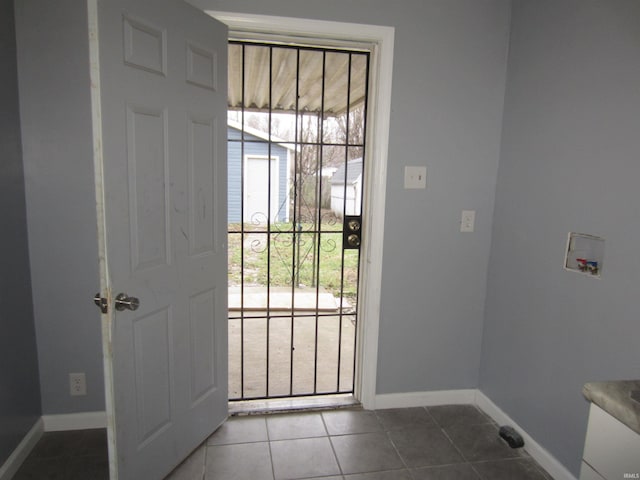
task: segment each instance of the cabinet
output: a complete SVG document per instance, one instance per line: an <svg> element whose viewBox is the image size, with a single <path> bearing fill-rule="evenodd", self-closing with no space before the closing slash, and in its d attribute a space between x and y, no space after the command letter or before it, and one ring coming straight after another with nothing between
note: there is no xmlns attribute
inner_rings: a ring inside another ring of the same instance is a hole
<svg viewBox="0 0 640 480"><path fill-rule="evenodd" d="M640 479L640 435L635 432L599 407L592 403L590 409L587 433L580 476L580 480L599 480Z"/></svg>
<svg viewBox="0 0 640 480"><path fill-rule="evenodd" d="M596 472L590 465L583 460L581 466L580 476L580 480L603 480L603 477Z"/></svg>

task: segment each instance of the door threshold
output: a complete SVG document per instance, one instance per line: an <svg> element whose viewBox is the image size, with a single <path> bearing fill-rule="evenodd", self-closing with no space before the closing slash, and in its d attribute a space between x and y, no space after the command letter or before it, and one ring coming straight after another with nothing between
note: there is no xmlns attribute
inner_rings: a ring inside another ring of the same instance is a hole
<svg viewBox="0 0 640 480"><path fill-rule="evenodd" d="M270 413L279 413L312 410L320 410L361 407L359 401L351 394L341 394L337 395L295 397L255 400L229 401L229 416L248 415Z"/></svg>

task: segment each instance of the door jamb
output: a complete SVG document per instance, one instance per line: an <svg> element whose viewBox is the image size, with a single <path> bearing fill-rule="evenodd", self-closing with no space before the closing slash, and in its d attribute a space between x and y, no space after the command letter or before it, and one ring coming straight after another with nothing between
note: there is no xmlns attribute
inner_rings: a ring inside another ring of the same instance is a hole
<svg viewBox="0 0 640 480"><path fill-rule="evenodd" d="M274 35L308 40L313 43L323 42L323 46L368 45L371 52L366 148L369 171L364 187L364 201L368 206L367 217L363 219L366 234L362 247L362 276L368 280L360 284L359 312L367 320L359 323L357 350L361 353L357 365L354 395L366 409L375 409L382 266L386 185L393 64L394 31L393 27L238 13L216 11L204 9L205 13L228 25L230 36L236 34L244 38L266 38Z"/></svg>

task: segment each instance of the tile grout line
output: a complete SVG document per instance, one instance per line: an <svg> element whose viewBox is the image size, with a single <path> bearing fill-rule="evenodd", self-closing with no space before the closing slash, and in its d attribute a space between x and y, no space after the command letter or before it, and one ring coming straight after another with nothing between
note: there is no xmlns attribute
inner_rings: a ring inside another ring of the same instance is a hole
<svg viewBox="0 0 640 480"><path fill-rule="evenodd" d="M458 446L453 440L444 428L438 424L438 426L442 432L449 441L460 455L463 460L467 463L471 464L471 461L466 457L462 451Z"/></svg>
<svg viewBox="0 0 640 480"><path fill-rule="evenodd" d="M325 419L323 413L319 413L328 438L336 463L340 472L340 476L344 479L344 473L338 457L336 452L335 447L332 441L331 436L327 427Z"/></svg>
<svg viewBox="0 0 640 480"><path fill-rule="evenodd" d="M209 447L211 446L207 443L209 439L212 435L211 435L203 442L204 444L204 450L205 448L203 463L201 480L208 480L206 479L207 473L207 460L209 452Z"/></svg>
<svg viewBox="0 0 640 480"><path fill-rule="evenodd" d="M428 406L423 406L429 417L434 422L433 426L439 429L459 454L463 461L444 465L427 465L431 467L445 467L451 465L467 465L477 480L487 480L492 470L486 464L496 463L506 467L509 463L515 465L522 463L527 469L533 467L535 478L551 480L548 472L523 448L521 455L495 458L480 458L476 460L469 460L463 453L460 447L454 442L452 437L444 428L448 428L454 435L458 433L458 423L449 424L448 417L441 417L434 414L438 411ZM415 480L419 474L415 471L422 466L409 467L400 453L398 446L390 437L395 430L383 426L377 411L372 412L383 433L400 459L403 466L393 470L406 473L407 477ZM338 433L332 436L327 425L332 417L323 415L327 412L318 412L324 430L323 434L317 437L303 437L299 439L321 438L325 437L329 439L330 447L339 470L335 475L344 479L345 475L337 454L337 449L333 442L333 437L356 435L356 433ZM38 462L53 460L61 462L61 468L70 475L70 468L78 469L72 465L74 461L95 456L92 449L85 450L81 449L78 453L85 452L79 455L69 455L66 451L55 455L34 459ZM250 441L239 442L217 445L208 445L209 437L203 442L205 450L202 458L201 473L193 480L215 480L208 476L214 472L207 472L208 457L213 456L209 449L219 446L263 443L264 441L256 440L255 434ZM280 440L271 438L268 426L268 416L262 414L260 421L265 429L266 439L268 445L271 464L272 479L276 480L274 459L272 449L272 443ZM459 427L483 427L488 429L488 425L497 428L496 422L479 422L475 420L463 423ZM317 479L328 477L330 475L323 475ZM402 429L410 429L410 426L406 426ZM458 422L457 417L452 420ZM361 433L375 433L373 432L359 432ZM87 440L80 443L89 443ZM489 469L483 473L483 469ZM463 440L462 445L466 445ZM83 439L85 435L81 434ZM468 452L473 455L472 451ZM378 470L381 472L386 470Z"/></svg>
<svg viewBox="0 0 640 480"><path fill-rule="evenodd" d="M443 433L446 437L460 454L463 459L464 459L464 463L468 464L472 470L477 476L481 480L487 480L481 473L481 472L476 469L475 464L485 463L490 462L514 460L525 458L531 458L526 451L527 455L526 457L514 457L494 459L482 460L474 462L467 458L462 451L450 436L443 426L441 426L436 420L436 423L440 428ZM482 425L487 425L498 426L492 421L487 421L489 422L473 424L479 426ZM483 415L487 416L485 412L484 412L476 406L476 407ZM540 469L538 465L536 465L536 468ZM423 407L426 408L428 412L428 407Z"/></svg>
<svg viewBox="0 0 640 480"><path fill-rule="evenodd" d="M491 480L480 473L475 467L476 465L485 464L495 463L514 462L523 461L533 462L533 465L537 472L543 477L549 477L549 474L531 457L513 457L511 458L492 459L486 460L482 460L474 462L468 462L471 467L481 480Z"/></svg>
<svg viewBox="0 0 640 480"><path fill-rule="evenodd" d="M429 411L428 407L424 407L431 416L436 424L443 434L452 445L459 454L464 461L463 463L468 464L477 477L481 480L484 480L484 477L475 469L473 465L458 446L449 435L446 431L444 427L437 421Z"/></svg>
<svg viewBox="0 0 640 480"><path fill-rule="evenodd" d="M377 411L374 410L374 413L383 430L383 432L390 443L394 449L398 457L401 461L404 467L404 470L406 470L411 478L415 479L412 471L406 463L392 439L390 435L390 430L385 429L384 425L382 421L378 416Z"/></svg>
<svg viewBox="0 0 640 480"><path fill-rule="evenodd" d="M271 466L272 478L275 480L276 476L275 475L275 468L271 446L271 440L269 432L268 424L266 416L263 416L263 421L264 421L267 438L267 443L268 447Z"/></svg>
<svg viewBox="0 0 640 480"><path fill-rule="evenodd" d="M479 479L484 480L485 480L483 476L475 467L471 462L468 462L472 470L477 476Z"/></svg>

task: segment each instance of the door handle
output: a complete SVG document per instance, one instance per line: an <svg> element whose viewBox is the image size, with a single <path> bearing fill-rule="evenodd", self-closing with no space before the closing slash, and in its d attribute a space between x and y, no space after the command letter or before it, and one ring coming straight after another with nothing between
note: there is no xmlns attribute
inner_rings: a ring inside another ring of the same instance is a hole
<svg viewBox="0 0 640 480"><path fill-rule="evenodd" d="M115 303L115 309L118 311L123 311L127 309L133 311L138 310L140 303L138 298L130 296L124 293L121 293L116 296Z"/></svg>

